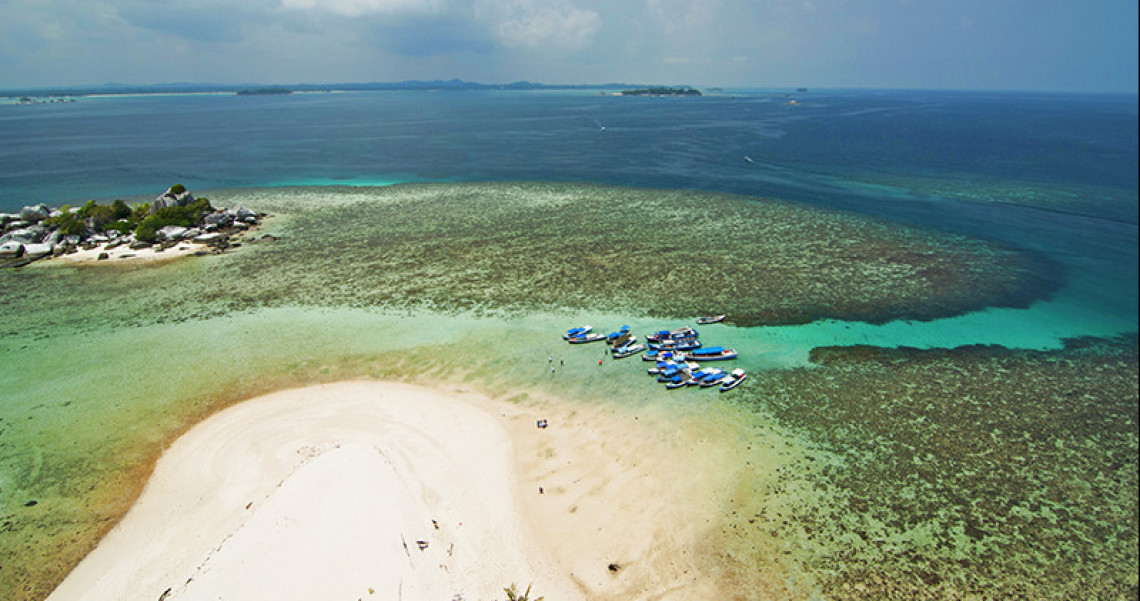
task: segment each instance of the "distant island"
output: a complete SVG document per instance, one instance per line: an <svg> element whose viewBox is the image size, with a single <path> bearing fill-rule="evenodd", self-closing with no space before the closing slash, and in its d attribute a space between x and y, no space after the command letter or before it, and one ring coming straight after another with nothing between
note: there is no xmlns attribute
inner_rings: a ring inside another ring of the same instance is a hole
<svg viewBox="0 0 1140 601"><path fill-rule="evenodd" d="M518 81L509 83L491 84L452 79L448 80L410 80L398 82L341 83L323 84L250 84L176 83L145 85L113 84L52 88L0 90L0 96L15 99L22 98L70 97L92 95L226 93L245 95L285 94L305 92L400 91L452 91L537 90L597 90L608 94L620 90L637 93L645 90L644 95L700 95L698 91L685 87L674 88L653 84L631 83L575 84L545 84L526 81ZM653 90L666 90L663 94L654 93Z"/></svg>
<svg viewBox="0 0 1140 601"><path fill-rule="evenodd" d="M702 96L699 90L686 86L684 87L654 87L623 90L619 93L624 96Z"/></svg>
<svg viewBox="0 0 1140 601"><path fill-rule="evenodd" d="M239 90L235 93L238 95L288 95L293 93L292 90L279 87L264 87L260 88Z"/></svg>

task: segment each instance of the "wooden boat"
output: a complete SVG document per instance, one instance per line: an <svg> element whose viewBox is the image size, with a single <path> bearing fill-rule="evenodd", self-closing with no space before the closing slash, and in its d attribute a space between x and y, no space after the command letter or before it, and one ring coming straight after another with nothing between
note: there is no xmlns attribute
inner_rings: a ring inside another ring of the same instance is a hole
<svg viewBox="0 0 1140 601"><path fill-rule="evenodd" d="M607 337L607 343L613 345L620 345L622 337L628 337L630 334L630 326L624 325L617 331L610 333Z"/></svg>
<svg viewBox="0 0 1140 601"><path fill-rule="evenodd" d="M625 358L636 354L646 350L646 346L642 344L626 344L628 345L616 348L611 351L612 356L616 359Z"/></svg>
<svg viewBox="0 0 1140 601"><path fill-rule="evenodd" d="M718 323L722 321L726 318L727 314L721 314L719 315L698 317L695 321L698 325L704 325Z"/></svg>
<svg viewBox="0 0 1140 601"><path fill-rule="evenodd" d="M665 387L668 389L675 389L687 386L692 379L692 376L687 373L682 372L674 376L667 382Z"/></svg>
<svg viewBox="0 0 1140 601"><path fill-rule="evenodd" d="M614 337L614 333L607 336L607 344L615 348L630 345L637 341L637 337L626 332Z"/></svg>
<svg viewBox="0 0 1140 601"><path fill-rule="evenodd" d="M722 392L730 390L736 387L746 379L747 375L743 369L736 369L727 377L722 382L719 389Z"/></svg>
<svg viewBox="0 0 1140 601"><path fill-rule="evenodd" d="M578 327L569 329L563 336L563 340L569 340L574 337L582 336L588 333L592 330L592 326L586 325L587 326Z"/></svg>
<svg viewBox="0 0 1140 601"><path fill-rule="evenodd" d="M738 355L736 351L732 349L718 346L718 347L699 348L688 351L688 356L695 361L711 361L735 359Z"/></svg>
<svg viewBox="0 0 1140 601"><path fill-rule="evenodd" d="M594 333L587 333L573 337L567 339L570 344L581 344L605 340L605 335Z"/></svg>

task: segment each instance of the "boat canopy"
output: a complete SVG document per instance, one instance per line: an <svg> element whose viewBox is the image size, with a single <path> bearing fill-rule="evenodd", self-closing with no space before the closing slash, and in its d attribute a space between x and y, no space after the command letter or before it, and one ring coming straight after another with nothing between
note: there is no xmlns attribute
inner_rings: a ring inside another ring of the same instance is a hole
<svg viewBox="0 0 1140 601"><path fill-rule="evenodd" d="M695 355L717 354L721 354L725 352L724 347L718 346L714 347L700 348L690 351L690 354Z"/></svg>

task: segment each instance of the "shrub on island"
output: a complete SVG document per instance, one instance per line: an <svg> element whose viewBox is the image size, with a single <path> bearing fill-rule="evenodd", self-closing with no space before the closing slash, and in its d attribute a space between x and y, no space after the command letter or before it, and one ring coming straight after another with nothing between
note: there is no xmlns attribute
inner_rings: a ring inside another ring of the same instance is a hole
<svg viewBox="0 0 1140 601"><path fill-rule="evenodd" d="M135 229L135 239L146 242L155 242L157 238L157 232L162 228L168 226L193 227L201 222L204 216L215 211L208 199L203 197L195 200L192 204L180 206L170 206L157 209L154 213L144 218Z"/></svg>

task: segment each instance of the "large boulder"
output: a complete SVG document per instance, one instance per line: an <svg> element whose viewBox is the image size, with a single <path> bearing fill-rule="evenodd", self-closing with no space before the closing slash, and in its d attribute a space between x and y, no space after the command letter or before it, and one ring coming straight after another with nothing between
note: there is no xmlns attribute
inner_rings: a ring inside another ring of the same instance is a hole
<svg viewBox="0 0 1140 601"><path fill-rule="evenodd" d="M220 210L206 216L204 219L204 223L208 225L213 225L219 227L229 227L233 222L236 215L228 211Z"/></svg>
<svg viewBox="0 0 1140 601"><path fill-rule="evenodd" d="M257 213L241 205L238 205L232 209L237 220L247 222L247 224L251 220L256 221L258 217Z"/></svg>
<svg viewBox="0 0 1140 601"><path fill-rule="evenodd" d="M37 223L49 217L51 213L50 209L45 204L38 204L40 205L28 206L24 206L19 213L20 220Z"/></svg>
<svg viewBox="0 0 1140 601"><path fill-rule="evenodd" d="M2 236L0 236L0 243L11 242L17 242L25 244L32 244L41 242L48 233L48 229L42 226L36 225L29 227L10 231Z"/></svg>
<svg viewBox="0 0 1140 601"><path fill-rule="evenodd" d="M24 254L24 244L17 242L6 242L0 245L0 258L18 258Z"/></svg>
<svg viewBox="0 0 1140 601"><path fill-rule="evenodd" d="M165 226L157 231L157 235L159 239L175 241L182 239L186 235L188 228L177 226Z"/></svg>
<svg viewBox="0 0 1140 601"><path fill-rule="evenodd" d="M24 256L27 258L34 259L43 257L51 254L55 248L50 244L26 244L24 247Z"/></svg>
<svg viewBox="0 0 1140 601"><path fill-rule="evenodd" d="M151 213L157 212L159 209L174 206L184 206L195 202L195 199L191 193L183 188L179 191L173 186L164 193L156 198L151 204Z"/></svg>

